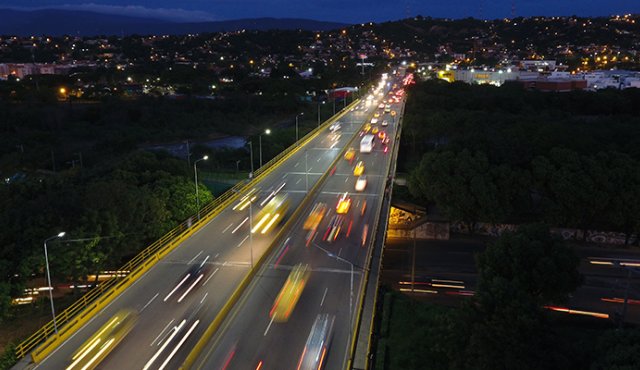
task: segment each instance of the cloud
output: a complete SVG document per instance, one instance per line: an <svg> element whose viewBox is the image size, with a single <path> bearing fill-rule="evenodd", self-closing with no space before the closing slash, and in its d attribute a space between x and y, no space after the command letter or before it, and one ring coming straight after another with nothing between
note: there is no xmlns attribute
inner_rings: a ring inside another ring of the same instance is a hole
<svg viewBox="0 0 640 370"><path fill-rule="evenodd" d="M26 8L22 7L11 7L14 9L27 10L50 9L77 10L88 11L106 14L112 14L136 17L159 19L178 22L195 22L212 21L217 20L211 14L203 11L195 11L176 8L172 9L166 8L148 8L136 5L126 5L122 6L114 5L106 5L90 3L84 4L66 4Z"/></svg>

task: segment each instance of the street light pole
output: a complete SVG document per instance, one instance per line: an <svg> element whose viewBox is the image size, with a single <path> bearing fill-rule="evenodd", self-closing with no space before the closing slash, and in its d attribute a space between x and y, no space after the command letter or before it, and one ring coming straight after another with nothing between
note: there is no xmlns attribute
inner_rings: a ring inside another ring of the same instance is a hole
<svg viewBox="0 0 640 370"><path fill-rule="evenodd" d="M252 216L252 203L253 202L249 201L249 229L250 249L250 264L252 268L253 266L253 246L252 231L253 227Z"/></svg>
<svg viewBox="0 0 640 370"><path fill-rule="evenodd" d="M349 261L341 257L336 255L329 251L321 247L318 244L314 243L312 244L327 254L327 256L331 257L339 261L341 261L350 265L351 276L350 277L350 302L349 306L350 318L350 323L353 319L351 318L353 310L352 305L353 307L353 286L354 268L354 264Z"/></svg>
<svg viewBox="0 0 640 370"><path fill-rule="evenodd" d="M252 178L253 176L254 169L253 154L252 140L249 141L250 151L250 171L249 178Z"/></svg>
<svg viewBox="0 0 640 370"><path fill-rule="evenodd" d="M299 135L298 124L298 117L304 115L304 112L297 114L295 118L296 140L296 146L298 146Z"/></svg>
<svg viewBox="0 0 640 370"><path fill-rule="evenodd" d="M200 219L200 215L199 194L198 189L197 168L197 163L200 161L209 159L208 158L207 154L201 158L195 161L194 162L194 171L195 189L196 199L197 211L197 215L199 221Z"/></svg>
<svg viewBox="0 0 640 370"><path fill-rule="evenodd" d="M262 150L261 137L261 133L259 136L259 164L260 164L259 168L263 167L262 166L263 161L262 160Z"/></svg>
<svg viewBox="0 0 640 370"><path fill-rule="evenodd" d="M259 137L259 154L260 166L261 168L263 164L262 155L262 149L261 138L262 134L260 134ZM264 133L268 135L272 132L271 131L270 129L266 129Z"/></svg>
<svg viewBox="0 0 640 370"><path fill-rule="evenodd" d="M53 322L54 326L54 330L57 335L58 331L57 328L57 324L54 305L52 292L53 288L51 282L49 265L48 258L47 246L47 242L56 238L61 238L65 236L65 232L61 232L56 235L49 238L44 241L44 247L45 259L47 279L49 293Z"/></svg>

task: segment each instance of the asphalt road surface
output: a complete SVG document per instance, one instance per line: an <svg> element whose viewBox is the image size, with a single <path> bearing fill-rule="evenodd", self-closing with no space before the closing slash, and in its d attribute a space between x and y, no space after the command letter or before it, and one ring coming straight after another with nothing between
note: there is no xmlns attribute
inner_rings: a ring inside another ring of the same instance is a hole
<svg viewBox="0 0 640 370"><path fill-rule="evenodd" d="M461 298L473 293L477 285L477 272L474 255L483 251L485 247L483 243L467 239L454 239L449 241L417 241L416 248L414 290L415 295L427 300L444 304L457 305ZM616 312L621 314L627 283L628 269L607 263L611 261L626 261L632 264L640 264L640 251L636 249L615 249L593 246L591 247L577 247L576 251L581 261L579 270L584 277L584 284L573 293L567 305L562 306L575 310L608 314L612 319ZM382 281L387 285L399 290L407 291L411 289L411 273L413 245L413 240L389 239L386 245ZM629 295L627 321L640 324L640 273L632 273L629 281Z"/></svg>
<svg viewBox="0 0 640 370"><path fill-rule="evenodd" d="M131 308L140 312L137 324L123 340L100 364L99 369L146 369L177 368L249 270L252 258L256 262L272 242L278 227L265 235L257 234L249 235L248 209L235 211L229 207L158 263L36 367L43 369L63 369L70 365L72 354L92 335L117 312L124 308ZM259 204L275 190L285 184L280 193L289 195L292 202L288 214L292 213L321 175L328 170L330 165L355 133L357 124L370 117L375 107L364 110L356 110L345 115L340 121L354 123L344 126L341 135L334 135L325 130L267 176L259 184L258 198L252 207L254 220L261 208ZM372 187L379 182L372 179Z"/></svg>
<svg viewBox="0 0 640 370"><path fill-rule="evenodd" d="M372 153L361 153L357 150L360 136L356 136L352 146L356 148L356 158L352 163L344 159L339 162L334 173L328 177L299 219L284 236L278 247L267 261L218 332L199 355L194 368L208 369L296 369L314 321L319 314L327 313L335 318L331 340L324 363L326 369L343 369L347 362L361 286L365 272L363 268L369 251L369 243L376 214L385 190L398 119L388 114L382 114L376 127L384 129L390 138L389 150L385 151L378 138ZM297 304L286 322L276 322L271 318L270 311L293 266L299 264L310 265L311 273ZM331 231L330 224L336 213L336 207L339 200L346 192L351 201L351 207L344 217L343 227L335 241L326 240ZM328 211L314 234L302 228L314 205L321 202L327 204ZM356 177L353 172L356 162L364 161L368 185L362 192L355 192ZM342 134L349 136L357 135L364 121L359 119L342 127ZM391 109L401 112L403 103L393 104ZM381 122L386 119L390 124L386 127L381 127Z"/></svg>

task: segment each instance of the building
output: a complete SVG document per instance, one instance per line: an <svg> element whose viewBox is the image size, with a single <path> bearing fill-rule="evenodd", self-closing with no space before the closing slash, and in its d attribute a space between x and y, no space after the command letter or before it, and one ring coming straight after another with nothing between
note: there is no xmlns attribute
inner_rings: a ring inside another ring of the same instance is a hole
<svg viewBox="0 0 640 370"><path fill-rule="evenodd" d="M542 91L543 92L567 92L577 90L582 90L587 88L587 81L579 79L541 78L536 79L518 80L523 85L525 89Z"/></svg>

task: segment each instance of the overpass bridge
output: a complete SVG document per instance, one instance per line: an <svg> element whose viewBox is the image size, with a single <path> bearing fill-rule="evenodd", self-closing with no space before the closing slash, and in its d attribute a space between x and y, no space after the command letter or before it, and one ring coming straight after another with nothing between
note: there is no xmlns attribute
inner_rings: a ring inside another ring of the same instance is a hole
<svg viewBox="0 0 640 370"><path fill-rule="evenodd" d="M386 98L393 84L402 85L400 80L381 85L370 105L364 100L356 101L258 170L251 182L238 185L206 207L199 222L181 225L141 254L126 269L132 272L128 276L103 285L96 295L60 314L58 321L60 330L54 334L51 323L18 348L20 355L30 354L29 368L55 369L70 368L91 368L99 362L100 369L140 368L144 369L203 368L295 368L317 313L326 312L335 318L331 349L326 355L326 369L351 367L371 258L373 237L376 233L392 163L398 148L399 126L403 101L392 104L397 116L384 112L378 121L388 120L389 124L385 129L390 139L386 148L378 144L371 153L359 153L352 163L342 158L349 147L357 147L364 124L378 111L378 102ZM74 355L92 336L103 333L103 329L123 308L137 312L137 324L97 361L86 367L88 359L74 360ZM301 263L308 265L310 273L308 283L288 321L274 323L269 314L275 298L292 268ZM280 225L260 224L261 209L272 198L287 195L291 205L288 218ZM301 226L316 203L328 204L328 211L312 235ZM355 192L354 163L363 161L368 184L362 192ZM350 208L344 215L337 215L335 207L340 197L350 199ZM328 240L325 230L335 230L337 226L339 230L336 240ZM329 127L336 121L342 122L339 131Z"/></svg>

